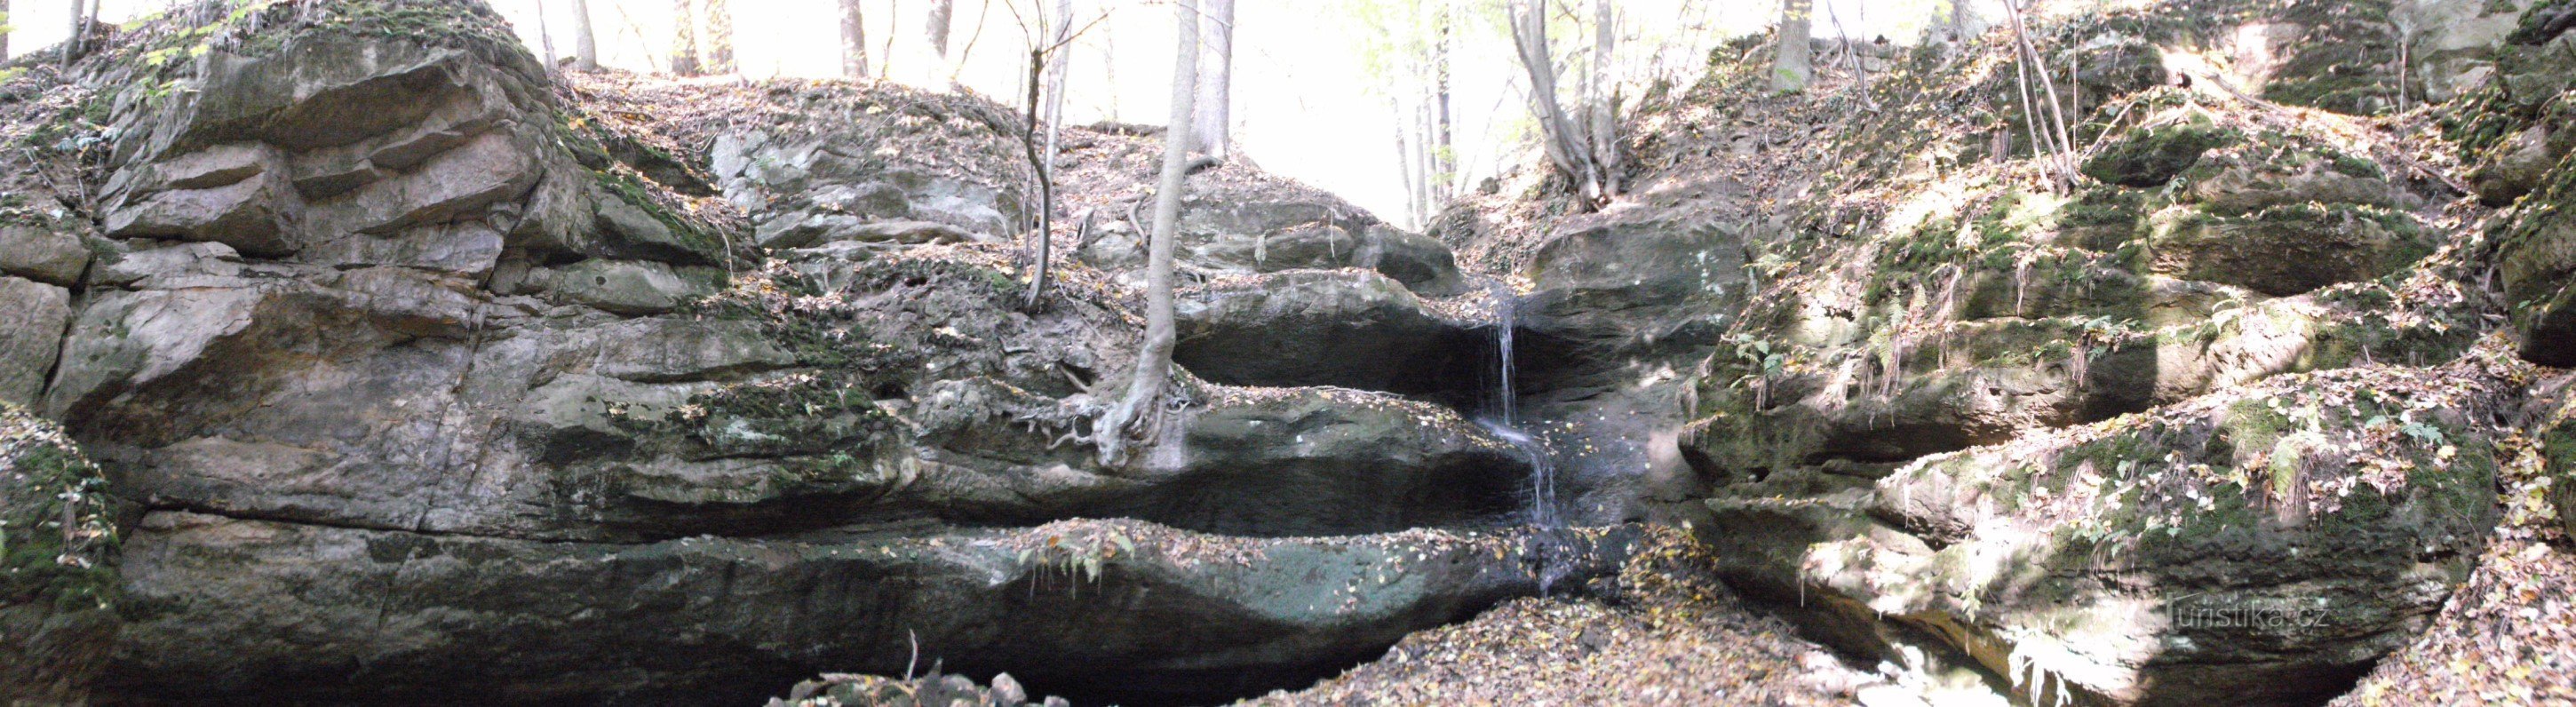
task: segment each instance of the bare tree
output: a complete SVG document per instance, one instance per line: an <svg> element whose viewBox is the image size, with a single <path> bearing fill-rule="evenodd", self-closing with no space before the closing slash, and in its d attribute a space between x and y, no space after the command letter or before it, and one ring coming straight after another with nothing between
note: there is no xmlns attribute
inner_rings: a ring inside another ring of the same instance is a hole
<svg viewBox="0 0 2576 707"><path fill-rule="evenodd" d="M1205 45L1201 54L1204 64L1199 80L1198 108L1193 134L1196 149L1212 157L1227 158L1231 149L1230 85L1234 28L1234 0L1208 0L1199 23Z"/></svg>
<svg viewBox="0 0 2576 707"><path fill-rule="evenodd" d="M1595 43L1592 56L1591 103L1588 107L1589 137L1604 196L1615 197L1622 191L1616 112L1618 100L1617 89L1613 72L1616 38L1615 12L1612 0L1594 0L1595 18Z"/></svg>
<svg viewBox="0 0 2576 707"><path fill-rule="evenodd" d="M544 55L544 62L547 72L552 73L556 67L557 57L551 36L551 30L547 19L546 4L545 0L536 0L536 15L538 23L541 49Z"/></svg>
<svg viewBox="0 0 2576 707"><path fill-rule="evenodd" d="M1437 39L1432 45L1433 97L1436 118L1432 137L1431 170L1434 174L1432 195L1435 200L1445 202L1455 195L1455 181L1458 175L1452 104L1452 57L1455 51L1457 12L1456 0L1442 0L1435 18Z"/></svg>
<svg viewBox="0 0 2576 707"><path fill-rule="evenodd" d="M583 71L597 71L599 67L596 41L588 0L572 0L574 12L575 50L575 69Z"/></svg>
<svg viewBox="0 0 2576 707"><path fill-rule="evenodd" d="M1781 17L1775 33L1776 43L1772 74L1772 84L1775 90L1785 93L1803 91L1812 80L1812 71L1810 51L1812 0L1783 0Z"/></svg>
<svg viewBox="0 0 2576 707"><path fill-rule="evenodd" d="M1070 44L1075 32L1072 0L1056 0L1053 32L1031 51L1031 77L1028 110L1029 122L1023 139L1040 185L1040 201L1037 221L1034 275L1025 307L1034 311L1042 303L1051 268L1053 223L1055 208L1055 176L1066 73L1069 62ZM1042 124L1044 133L1043 146L1037 136ZM1047 26L1046 17L1040 16L1041 29Z"/></svg>
<svg viewBox="0 0 2576 707"><path fill-rule="evenodd" d="M861 0L840 0L843 74L852 79L865 78L868 74L868 58L861 5Z"/></svg>
<svg viewBox="0 0 2576 707"><path fill-rule="evenodd" d="M719 74L732 74L738 69L734 50L734 30L728 0L704 0L707 29L707 70Z"/></svg>
<svg viewBox="0 0 2576 707"><path fill-rule="evenodd" d="M670 66L671 73L681 76L693 76L702 73L695 31L694 0L675 0Z"/></svg>
<svg viewBox="0 0 2576 707"><path fill-rule="evenodd" d="M1148 259L1147 328L1126 395L1119 403L1104 412L1092 431L1103 464L1117 465L1125 463L1129 430L1145 420L1149 411L1159 409L1170 378L1176 333L1173 298L1173 258L1180 204L1189 162L1188 150L1197 85L1198 45L1198 9L1195 0L1176 0L1178 46L1169 119L1151 232Z"/></svg>
<svg viewBox="0 0 2576 707"><path fill-rule="evenodd" d="M953 22L954 0L933 0L924 27L926 37L935 53L943 65L942 70L946 71L950 60L949 51L950 38Z"/></svg>
<svg viewBox="0 0 2576 707"><path fill-rule="evenodd" d="M2046 62L2028 35L2022 4L2013 0L2004 0L2019 58L2016 63L2027 122L2034 134L2034 149L2039 155L2053 170L2060 189L2071 187L2076 180L2075 149L2068 121ZM2040 91L2046 98L2044 114L2032 103L2029 81L2034 69L2040 80ZM2043 117L2048 125L2042 128Z"/></svg>
<svg viewBox="0 0 2576 707"><path fill-rule="evenodd" d="M69 9L69 38L62 46L62 63L68 65L82 50L87 26L84 10L85 0L70 0Z"/></svg>
<svg viewBox="0 0 2576 707"><path fill-rule="evenodd" d="M1602 163L1592 149L1591 131L1580 128L1558 100L1557 68L1553 61L1546 33L1546 0L1521 0L1512 7L1511 27L1519 58L1529 78L1528 95L1541 128L1543 144L1552 165L1577 186L1584 201L1595 206L1613 195Z"/></svg>

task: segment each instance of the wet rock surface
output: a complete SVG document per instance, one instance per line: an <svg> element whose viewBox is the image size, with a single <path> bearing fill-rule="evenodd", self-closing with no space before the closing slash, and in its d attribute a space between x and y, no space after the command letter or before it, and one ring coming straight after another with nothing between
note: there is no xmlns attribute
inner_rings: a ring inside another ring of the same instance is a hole
<svg viewBox="0 0 2576 707"><path fill-rule="evenodd" d="M1073 521L1010 531L891 526L758 539L701 537L639 545L539 542L247 521L181 512L146 516L128 545L125 573L142 613L128 625L106 679L137 700L429 700L496 698L523 701L614 699L623 703L757 703L806 673L855 669L899 675L914 658L963 671L1006 670L1044 692L1197 698L1289 684L1364 658L1415 628L1454 620L1502 598L1535 591L1525 534L1423 531L1347 538L1255 540L1193 534L1136 522ZM1590 539L1581 577L1613 571L1630 536L1614 534ZM373 666L361 676L345 669L352 661Z"/></svg>
<svg viewBox="0 0 2576 707"><path fill-rule="evenodd" d="M1196 319L1235 348L1182 378L1135 460L1104 466L1088 438L1100 391L1122 389L1141 329L1122 272L1065 266L1037 308L1006 236L1025 231L1031 191L1003 110L977 99L837 84L647 86L615 75L557 83L479 3L376 0L219 14L196 91L165 98L134 93L172 69L141 54L180 28L161 19L55 82L104 89L97 232L12 212L0 249L0 291L13 306L1 338L0 397L58 418L137 507L113 582L125 625L107 641L97 614L5 609L6 640L102 679L104 702L757 703L820 671L902 672L916 657L972 674L1003 672L1087 701L1207 701L1298 685L1370 657L1409 632L1458 620L1503 600L1617 571L1632 530L1542 542L1518 524L1530 458L1455 408L1480 381L1436 379L1428 370L1481 365L1488 335L1439 299L1465 291L1446 247L1245 167L1215 181L1187 214L1209 271L1297 280L1280 302ZM1357 365L1293 371L1299 352ZM701 114L620 107L674 98ZM1326 335L1303 343L1261 338L1295 330Z"/></svg>

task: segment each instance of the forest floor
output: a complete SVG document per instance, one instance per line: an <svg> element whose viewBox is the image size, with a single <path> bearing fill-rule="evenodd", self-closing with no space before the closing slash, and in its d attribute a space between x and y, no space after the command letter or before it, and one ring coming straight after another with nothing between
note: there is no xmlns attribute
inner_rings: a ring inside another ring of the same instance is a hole
<svg viewBox="0 0 2576 707"><path fill-rule="evenodd" d="M1610 589L1585 597L1524 598L1507 602L1469 621L1409 635L1383 657L1303 691L1274 693L1239 704L1255 707L1458 704L1573 705L1623 704L1846 705L1976 704L1979 690L1944 689L1887 665L1887 674L1857 669L1827 649L1796 637L1787 622L1750 611L1722 582L1704 572L1714 561L1679 529L1658 528Z"/></svg>

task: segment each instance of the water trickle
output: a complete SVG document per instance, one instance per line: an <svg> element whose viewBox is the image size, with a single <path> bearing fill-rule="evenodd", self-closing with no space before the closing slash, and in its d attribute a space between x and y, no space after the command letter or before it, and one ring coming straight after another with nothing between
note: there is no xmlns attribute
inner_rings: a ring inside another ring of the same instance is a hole
<svg viewBox="0 0 2576 707"><path fill-rule="evenodd" d="M1517 327L1517 300L1508 286L1498 283L1493 294L1497 316L1498 373L1495 399L1490 412L1480 423L1492 433L1519 449L1531 466L1528 522L1540 530L1530 551L1539 571L1541 592L1546 593L1554 583L1571 569L1556 548L1564 524L1557 499L1555 456L1544 442L1520 428L1516 410L1514 333Z"/></svg>

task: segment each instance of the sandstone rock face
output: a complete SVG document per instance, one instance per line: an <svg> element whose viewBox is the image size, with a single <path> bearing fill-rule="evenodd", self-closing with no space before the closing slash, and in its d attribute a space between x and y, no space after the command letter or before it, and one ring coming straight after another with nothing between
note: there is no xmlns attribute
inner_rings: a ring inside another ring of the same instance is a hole
<svg viewBox="0 0 2576 707"><path fill-rule="evenodd" d="M63 287L76 286L89 263L91 254L77 230L58 230L50 225L28 224L0 226L0 273Z"/></svg>
<svg viewBox="0 0 2576 707"><path fill-rule="evenodd" d="M1711 501L1727 570L1740 585L1779 597L1803 592L1824 623L1866 628L1878 616L1958 648L2030 694L2125 704L2279 703L2322 700L2338 693L2380 657L2409 643L2438 610L2451 585L2465 578L2494 519L2496 458L2473 426L2500 399L2504 384L2470 365L2428 374L2295 376L2234 395L2216 395L2103 425L1927 458L1878 479L1806 472L1781 476ZM2198 451L2151 459L2138 453L2174 439L2199 439ZM1897 640L1888 628L1864 629L1863 642ZM2379 390L2442 391L2402 397Z"/></svg>
<svg viewBox="0 0 2576 707"><path fill-rule="evenodd" d="M1438 313L1395 280L1365 269L1324 271L1286 271L1209 285L1176 295L1179 336L1174 360L1196 375L1218 383L1261 386L1326 385L1418 395L1474 386L1473 376L1491 355L1491 332L1478 330L1478 324Z"/></svg>
<svg viewBox="0 0 2576 707"><path fill-rule="evenodd" d="M2496 49L2519 28L2521 17L2537 3L2521 0L2503 3L2460 0L2403 0L2392 3L2389 19L2420 34L2412 51L2415 81L2427 101L2446 101L2471 92L2495 73Z"/></svg>
<svg viewBox="0 0 2576 707"><path fill-rule="evenodd" d="M1221 164L1191 173L1177 228L1175 264L1184 278L1201 281L1297 270L1362 269L1382 273L1423 298L1452 298L1476 289L1461 272L1450 249L1435 239L1395 228L1332 194L1241 166ZM1141 283L1149 227L1152 181L1160 142L1094 129L1070 138L1067 179L1090 181L1097 204L1086 209L1092 229L1070 249L1082 262L1117 274L1123 280Z"/></svg>
<svg viewBox="0 0 2576 707"><path fill-rule="evenodd" d="M1030 188L989 102L840 85L722 86L771 109L851 118L811 133L764 115L708 125L711 156L659 153L672 138L574 103L478 2L369 0L260 8L207 46L201 90L159 98L142 93L162 68L116 44L82 74L119 96L95 239L12 226L0 246L3 400L25 400L62 423L143 507L121 576L127 624L104 665L117 702L671 702L757 701L819 671L902 671L917 637L926 660L1092 691L1109 699L1211 699L1308 681L1371 655L1404 634L1540 589L1539 554L1576 582L1614 569L1624 540L1594 537L1578 562L1566 541L1515 530L1531 458L1414 380L1444 360L1391 361L1414 346L1481 352L1488 335L1420 299L1465 290L1446 248L1332 201L1259 208L1204 229L1268 235L1318 203L1356 248L1326 243L1323 272L1295 272L1279 300L1196 320L1275 350L1226 354L1277 379L1181 376L1135 459L1107 467L1088 440L1105 391L1122 389L1141 334L1121 290L1077 268L1033 310L1007 235L1022 231ZM1282 315L1376 348L1338 369L1286 358L1342 344L1286 341ZM20 611L0 618L13 627L55 620Z"/></svg>
<svg viewBox="0 0 2576 707"><path fill-rule="evenodd" d="M2536 12L2499 62L2498 86L2477 97L2488 113L2479 117L2470 147L2481 150L2478 171L2480 196L2490 204L2515 204L2498 245L2497 271L2508 298L2516 304L2516 324L2522 333L2521 356L2536 363L2557 366L2576 364L2576 289L2569 288L2566 275L2576 272L2576 219L2571 219L2564 204L2576 196L2576 171L2566 168L2563 158L2576 143L2569 118L2576 113L2576 85L2567 72L2576 66L2576 33L2540 34L2544 19Z"/></svg>
<svg viewBox="0 0 2576 707"><path fill-rule="evenodd" d="M1884 464L2008 439L2022 431L2097 421L2266 376L2359 360L2377 349L2412 346L2454 351L2466 342L2435 326L2411 341L2365 321L2371 309L2351 292L2418 263L2438 245L2424 214L2429 199L2388 176L2392 167L2335 146L2321 135L2249 125L2243 116L2171 114L2109 140L2084 169L2106 183L2067 198L2009 193L1969 206L1966 214L1901 210L1886 231L1890 240L1866 271L1830 272L1752 315L1739 343L1709 359L1690 453L1704 470L1762 473L1832 459Z"/></svg>
<svg viewBox="0 0 2576 707"><path fill-rule="evenodd" d="M47 376L51 374L69 317L69 292L63 288L13 277L0 276L0 402L23 406L34 403L43 392Z"/></svg>
<svg viewBox="0 0 2576 707"><path fill-rule="evenodd" d="M1126 693L1197 697L1211 676L1320 675L1365 655L1356 646L1391 643L1411 626L1446 621L1502 597L1532 591L1533 578L1516 564L1525 545L1515 535L1415 533L1400 536L1298 540L1243 540L1178 533L1142 523L1079 521L1016 531L894 527L759 540L707 537L634 545L535 542L295 525L166 512L146 517L128 551L128 576L145 604L194 608L132 623L108 679L144 700L262 699L339 701L355 694L396 701L441 701L499 696L531 701L616 697L634 703L756 702L820 668L901 674L918 644L922 661L960 670L1003 668L1034 683L1107 686L1114 674ZM1627 541L1616 535L1592 541L1606 558ZM360 677L345 667L353 660L376 666Z"/></svg>
<svg viewBox="0 0 2576 707"><path fill-rule="evenodd" d="M1641 208L1564 226L1537 250L1524 272L1535 290L1507 304L1507 324L1515 329L1516 390L1527 392L1517 403L1527 419L1563 421L1549 436L1566 476L1567 515L1585 522L1611 522L1659 515L1650 503L1672 501L1696 490L1695 472L1675 453L1673 442L1688 421L1688 380L1679 374L1707 356L1719 333L1741 307L1745 281L1743 236L1734 224L1710 223L1683 210Z"/></svg>

